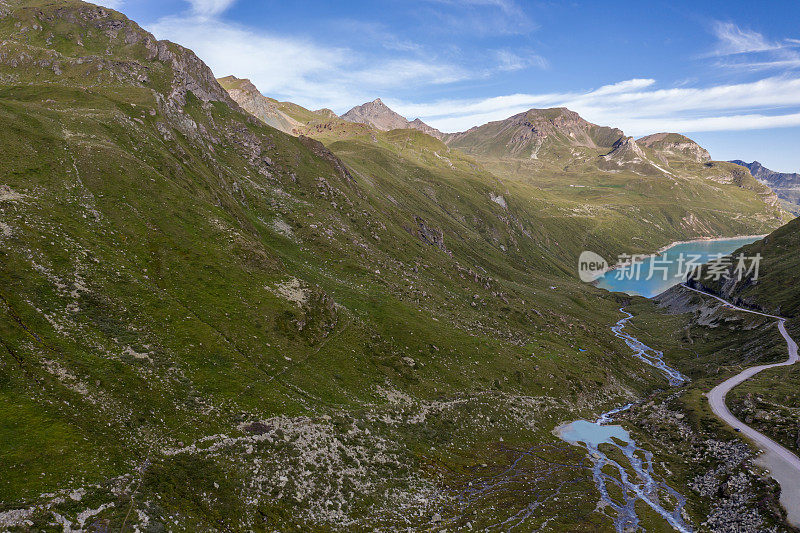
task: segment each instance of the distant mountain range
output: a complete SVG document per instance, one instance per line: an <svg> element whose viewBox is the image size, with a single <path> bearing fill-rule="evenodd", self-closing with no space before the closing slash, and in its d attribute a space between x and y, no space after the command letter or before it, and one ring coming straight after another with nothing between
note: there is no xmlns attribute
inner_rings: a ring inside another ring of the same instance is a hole
<svg viewBox="0 0 800 533"><path fill-rule="evenodd" d="M800 214L800 173L783 173L774 171L767 168L757 161L750 163L740 160L732 160L731 162L742 166L748 168L754 177L774 190L779 198L790 204L787 208L796 214Z"/></svg>
<svg viewBox="0 0 800 533"><path fill-rule="evenodd" d="M605 171L617 171L621 166L640 174L658 174L675 175L670 163L693 163L706 164L711 162L710 154L690 138L676 133L657 133L637 139L626 137L620 129L592 124L567 108L532 109L501 120L474 127L464 132L444 133L417 118L411 121L390 108L379 98L354 107L339 117L331 110L309 111L289 102L278 102L262 95L250 81L229 76L219 80L239 105L268 124L287 133L329 137L336 130L345 137L353 132L338 121L365 125L383 132L401 129L415 129L442 141L447 145L480 158L530 160L564 167L589 162ZM733 180L734 172L724 180Z"/></svg>
<svg viewBox="0 0 800 533"><path fill-rule="evenodd" d="M364 123L383 131L398 129L416 129L443 141L450 146L479 157L496 158L519 158L567 164L574 162L576 155L590 152L597 165L609 171L623 165L642 173L673 174L668 168L671 160L705 163L711 161L710 153L692 140L678 133L656 133L636 140L625 136L621 129L594 125L567 108L532 109L505 119L474 127L464 132L444 133L426 124L418 118L411 122L385 105L380 98L355 107L340 117L344 120L356 123Z"/></svg>
<svg viewBox="0 0 800 533"><path fill-rule="evenodd" d="M533 109L457 133L444 133L417 119L412 121L391 109L379 98L354 107L339 117L329 110L311 111L289 102L278 102L263 96L259 99L252 89L244 93L239 87L229 91L233 99L246 110L259 117L272 107L284 115L283 124L293 121L291 127L277 126L287 133L312 137L326 144L343 143L370 142L395 150L416 146L439 164L456 165L465 163L464 155L474 158L475 169L484 169L499 179L546 191L571 204L572 215L584 214L596 223L599 218L608 217L608 226L603 225L597 238L617 240L620 246L638 240L643 223L652 231L668 233L676 230L690 236L714 236L742 225L735 233L753 233L752 227L789 216L781 210L781 201L769 187L755 179L745 168L729 162L712 161L709 152L685 135L663 132L635 139L617 128L593 124L567 108ZM416 130L426 135L411 138L402 130ZM266 122L276 124L275 111L271 111ZM220 80L227 88L232 85L229 77Z"/></svg>

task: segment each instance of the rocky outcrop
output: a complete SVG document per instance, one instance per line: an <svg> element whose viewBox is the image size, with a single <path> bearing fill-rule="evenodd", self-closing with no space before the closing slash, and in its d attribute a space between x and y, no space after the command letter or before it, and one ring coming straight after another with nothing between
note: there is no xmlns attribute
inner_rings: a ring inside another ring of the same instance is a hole
<svg viewBox="0 0 800 533"><path fill-rule="evenodd" d="M329 162L339 176L343 181L351 183L354 182L351 174L343 162L320 142L310 137L301 134L299 137L300 142L316 155L326 161Z"/></svg>
<svg viewBox="0 0 800 533"><path fill-rule="evenodd" d="M265 123L288 134L293 134L304 125L279 110L275 102L263 95L249 79L239 79L232 75L218 80L221 86L226 89L231 97L246 111Z"/></svg>
<svg viewBox="0 0 800 533"><path fill-rule="evenodd" d="M415 119L415 120L408 123L408 127L420 131L429 135L437 139L442 140L445 135L439 130L428 125L418 118Z"/></svg>
<svg viewBox="0 0 800 533"><path fill-rule="evenodd" d="M422 240L428 244L437 247L443 251L447 251L444 242L444 234L442 230L435 228L429 226L424 219L416 215L414 218L417 225L417 236Z"/></svg>
<svg viewBox="0 0 800 533"><path fill-rule="evenodd" d="M602 157L608 161L614 161L621 164L626 163L639 163L647 160L646 156L633 137L623 137L614 144L612 151Z"/></svg>
<svg viewBox="0 0 800 533"><path fill-rule="evenodd" d="M61 84L109 86L129 85L148 88L180 106L185 105L188 92L204 102L219 101L236 107L227 93L217 82L211 70L190 50L168 41L159 41L151 34L116 11L86 3L52 3L39 6L23 4L6 12L4 16L14 18L15 33L4 42L0 56L0 71L20 83L27 81L22 77L29 66L37 69L36 83L52 81ZM40 43L58 41L67 44L57 47L43 47ZM98 44L103 44L105 48L103 55L97 55ZM85 45L84 39L91 44L91 48Z"/></svg>

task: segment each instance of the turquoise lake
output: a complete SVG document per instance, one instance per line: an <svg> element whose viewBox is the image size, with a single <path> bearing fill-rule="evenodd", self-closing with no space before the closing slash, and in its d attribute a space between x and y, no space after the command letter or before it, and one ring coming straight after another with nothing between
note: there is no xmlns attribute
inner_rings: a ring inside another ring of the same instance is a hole
<svg viewBox="0 0 800 533"><path fill-rule="evenodd" d="M746 236L712 241L701 241L676 244L662 252L660 256L650 256L643 259L634 270L618 269L609 271L595 281L597 286L608 290L651 298L684 281L686 266L690 261L695 264L705 263L721 254L726 255L747 244L753 243L762 237Z"/></svg>

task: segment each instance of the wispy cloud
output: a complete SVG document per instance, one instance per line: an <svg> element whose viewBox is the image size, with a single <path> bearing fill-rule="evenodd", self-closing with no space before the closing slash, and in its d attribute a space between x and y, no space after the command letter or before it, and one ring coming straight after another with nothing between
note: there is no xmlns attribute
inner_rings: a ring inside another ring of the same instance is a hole
<svg viewBox="0 0 800 533"><path fill-rule="evenodd" d="M209 17L218 15L228 10L237 0L187 0L191 7L193 13L199 16Z"/></svg>
<svg viewBox="0 0 800 533"><path fill-rule="evenodd" d="M476 99L448 99L419 103L392 99L390 95L414 87L418 89L449 85L466 80L483 79L528 68L548 68L547 61L533 50L518 47L487 50L478 61L473 56L469 62L455 53L442 57L418 43L398 37L379 24L354 21L352 31L377 45L370 49L360 48L352 41L340 48L311 38L291 37L227 22L223 15L236 0L185 0L190 9L181 15L163 18L148 28L160 38L167 38L192 48L219 76L231 74L249 78L266 94L314 108L327 107L342 111L358 103L378 96L407 117L419 117L443 131L458 131L534 108L565 106L576 111L592 122L620 127L633 136L662 131L687 132L773 128L800 125L800 77L788 76L792 68L800 67L800 41L793 39L775 40L731 23L715 23L713 30L718 42L713 51L706 55L722 63L754 68L784 68L784 75L763 78L759 81L698 87L691 83L662 87L652 78L629 79L587 90L544 93L522 93ZM478 14L485 18L510 19L524 12L511 0L423 0L463 22Z"/></svg>
<svg viewBox="0 0 800 533"><path fill-rule="evenodd" d="M461 131L486 122L502 119L530 108L553 107L568 107L595 123L620 127L629 134L640 135L662 131L686 132L757 129L800 125L800 113L786 111L800 106L800 78L785 78L773 77L750 83L719 85L699 88L677 87L662 89L654 88L655 79L632 79L582 92L530 94L518 94L475 100L444 100L430 103L418 104L388 100L388 104L402 114L419 117L443 131Z"/></svg>
<svg viewBox="0 0 800 533"><path fill-rule="evenodd" d="M598 96L628 93L649 87L655 84L656 80L652 79L636 78L635 79L627 80L603 86L591 92L592 95L596 97Z"/></svg>
<svg viewBox="0 0 800 533"><path fill-rule="evenodd" d="M485 6L498 8L503 12L512 15L519 15L524 13L520 6L512 0L429 0L432 2L454 6Z"/></svg>
<svg viewBox="0 0 800 533"><path fill-rule="evenodd" d="M381 23L364 21L348 18L346 19L336 19L335 24L336 28L341 32L355 38L368 42L370 46L378 45L387 50L402 52L409 52L422 53L423 49L422 45L412 40L402 38L397 35L386 25Z"/></svg>
<svg viewBox="0 0 800 533"><path fill-rule="evenodd" d="M724 22L716 21L712 27L712 33L718 38L715 48L706 56L717 57L719 66L741 69L756 70L779 69L790 69L800 67L800 40L790 38L779 40L773 40L756 31L741 27L731 22Z"/></svg>
<svg viewBox="0 0 800 533"><path fill-rule="evenodd" d="M285 98L310 107L326 107L343 110L361 101L370 100L390 89L412 85L432 86L456 82L473 75L465 69L451 63L408 57L389 57L376 61L351 49L320 45L312 40L271 34L226 22L217 17L202 15L166 17L147 27L158 37L169 39L190 48L207 63L217 76L232 75L250 78L263 93L279 98Z"/></svg>
<svg viewBox="0 0 800 533"><path fill-rule="evenodd" d="M421 10L424 22L433 30L467 34L473 37L480 36L526 34L535 30L537 26L522 7L516 2L512 0L426 0L434 9L426 10ZM430 23L435 20L435 24Z"/></svg>
<svg viewBox="0 0 800 533"><path fill-rule="evenodd" d="M112 9L118 10L122 8L124 4L124 0L94 0L95 4L106 7Z"/></svg>
<svg viewBox="0 0 800 533"><path fill-rule="evenodd" d="M762 34L752 30L742 28L731 22L726 22L716 21L713 25L713 32L718 40L717 46L713 52L713 55L731 55L747 53L753 53L778 50L784 48L784 44L776 42L769 42Z"/></svg>
<svg viewBox="0 0 800 533"><path fill-rule="evenodd" d="M343 28L361 40L339 47L310 38L282 35L229 22L224 14L237 0L186 0L190 9L183 13L162 18L147 27L156 37L172 40L192 49L208 64L217 76L233 75L250 78L263 93L276 98L288 99L312 108L326 107L343 111L356 104L398 90L441 86L471 79L486 79L498 73L533 68L547 68L547 60L529 49L489 51L477 60L472 56L468 60L459 54L428 50L421 44L399 37L379 23L346 20L340 21ZM518 7L509 0L467 0L468 5L480 5L496 11L513 13ZM358 46L365 39L371 46Z"/></svg>
<svg viewBox="0 0 800 533"><path fill-rule="evenodd" d="M527 51L521 54L504 49L495 51L497 62L496 70L507 72L523 70L532 67L546 69L549 65L546 59L532 51Z"/></svg>

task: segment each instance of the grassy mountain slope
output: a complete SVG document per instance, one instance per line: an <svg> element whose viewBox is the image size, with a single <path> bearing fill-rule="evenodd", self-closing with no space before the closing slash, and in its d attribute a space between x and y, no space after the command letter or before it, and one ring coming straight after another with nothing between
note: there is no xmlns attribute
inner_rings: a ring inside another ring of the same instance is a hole
<svg viewBox="0 0 800 533"><path fill-rule="evenodd" d="M577 217L582 212L589 213L602 232L620 231L628 243L646 248L648 244L637 240L642 233L651 236L652 242L667 242L695 237L769 232L788 220L771 191L741 169L729 163L708 161L704 150L685 137L675 134L656 134L636 141L625 137L620 130L601 127L587 122L569 110L558 108L545 110L533 110L447 137L447 144L472 155L487 169L508 183L514 183L532 190L544 190L563 201L572 203Z"/></svg>
<svg viewBox="0 0 800 533"><path fill-rule="evenodd" d="M664 385L661 376L630 356L626 345L606 332L618 318L616 298L572 279L572 254L582 246L556 209L533 197L506 202L496 178L432 138L412 130L337 138L330 145L348 166L315 139L288 136L252 118L239 108L191 51L155 39L118 13L73 0L1 3L0 124L3 128L0 200L0 445L4 474L0 482L0 518L4 527L43 529L65 519L74 527L203 530L427 527L443 516L457 527L490 525L526 510L534 496L542 500L525 527L549 523L566 530L610 528L611 517L595 511L594 486L583 455L550 434L561 421L597 411ZM457 495L469 485L504 476L512 464L522 471L508 485L461 502ZM546 230L528 213L553 221Z"/></svg>

